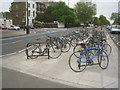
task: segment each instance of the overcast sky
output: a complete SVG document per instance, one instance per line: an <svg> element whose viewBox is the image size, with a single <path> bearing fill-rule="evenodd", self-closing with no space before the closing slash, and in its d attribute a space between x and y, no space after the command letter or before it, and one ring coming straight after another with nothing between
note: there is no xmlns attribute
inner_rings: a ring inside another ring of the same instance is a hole
<svg viewBox="0 0 120 90"><path fill-rule="evenodd" d="M112 12L118 12L118 1L120 1L120 0L91 0L93 4L94 2L97 6L97 15L95 15L99 17L99 15L103 15L107 17L107 19L111 20L110 19L110 15L111 17ZM12 1L13 3L13 0L0 0L0 12L4 11L8 11L11 4ZM69 1L69 6L73 8L74 8L74 5L79 1L81 0L51 0L52 1L57 1L55 2L62 1L66 2L67 6L68 5L68 1Z"/></svg>

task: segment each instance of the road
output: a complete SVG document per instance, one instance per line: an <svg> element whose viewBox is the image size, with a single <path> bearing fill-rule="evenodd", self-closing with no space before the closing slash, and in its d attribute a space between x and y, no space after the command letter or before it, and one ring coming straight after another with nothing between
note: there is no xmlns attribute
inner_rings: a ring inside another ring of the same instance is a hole
<svg viewBox="0 0 120 90"><path fill-rule="evenodd" d="M25 49L27 43L34 42L35 42L36 37L37 38L42 38L38 41L41 42L45 42L46 38L47 38L46 35L47 34L42 34L44 35L38 35L27 37L17 38L9 40L2 41L2 43L0 45L2 48L2 55L4 55L14 53L22 50ZM62 32L52 33L48 34L51 36L59 36L70 32L68 31L64 32ZM54 30L49 30L49 31L46 29L47 30L41 29L43 30L33 30L37 32L35 33L40 33L56 31L53 29ZM3 34L3 35L7 35L5 34L7 33Z"/></svg>
<svg viewBox="0 0 120 90"><path fill-rule="evenodd" d="M111 34L109 30L107 30L108 33L116 45L119 49L120 51L120 34Z"/></svg>

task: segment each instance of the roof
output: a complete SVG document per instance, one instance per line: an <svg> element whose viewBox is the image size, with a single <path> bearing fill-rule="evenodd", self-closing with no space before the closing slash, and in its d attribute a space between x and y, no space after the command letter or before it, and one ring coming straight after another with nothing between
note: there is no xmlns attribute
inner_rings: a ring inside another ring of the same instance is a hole
<svg viewBox="0 0 120 90"><path fill-rule="evenodd" d="M41 2L48 2L48 0L15 0L12 2L23 2L30 1Z"/></svg>

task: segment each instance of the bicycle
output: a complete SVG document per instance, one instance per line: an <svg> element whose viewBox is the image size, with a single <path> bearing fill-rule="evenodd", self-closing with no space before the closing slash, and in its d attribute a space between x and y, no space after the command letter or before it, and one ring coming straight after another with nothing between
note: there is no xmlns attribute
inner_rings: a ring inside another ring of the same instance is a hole
<svg viewBox="0 0 120 90"><path fill-rule="evenodd" d="M27 59L32 58L30 59L35 59L39 56L48 56L48 59L51 58L55 59L59 57L60 56L62 51L61 52L61 48L60 48L55 45L53 45L51 38L47 38L45 45L42 45L46 47L44 48L41 47L42 43L39 42L29 43L26 45L26 51Z"/></svg>
<svg viewBox="0 0 120 90"><path fill-rule="evenodd" d="M71 46L68 39L64 36L61 36L57 38L59 43L60 43L60 47L61 47L63 53L65 53L69 51Z"/></svg>
<svg viewBox="0 0 120 90"><path fill-rule="evenodd" d="M99 64L99 65L102 69L106 69L108 67L109 61L108 54L107 56L106 52L101 50L99 46L98 44L98 46L90 48L85 48L85 50L80 52L80 51L75 52L70 56L69 61L69 67L75 72L82 72L86 67L87 66L95 65ZM94 63L94 60L93 60L98 53L98 63ZM97 50L96 51L93 55L92 51L90 53L90 50ZM79 53L79 58L75 56L75 53Z"/></svg>
<svg viewBox="0 0 120 90"><path fill-rule="evenodd" d="M108 43L106 39L106 37L103 32L98 32L99 34L96 33L96 35L93 34L92 37L89 37L88 40L86 42L78 44L73 48L73 52L80 51L80 50L85 50L86 46L87 48L94 47L99 43L99 46L102 48L102 50L104 50L107 53L108 57L111 54L112 51L112 47ZM98 42L98 41L100 41ZM100 43L99 42L100 42ZM76 56L77 56L77 55Z"/></svg>

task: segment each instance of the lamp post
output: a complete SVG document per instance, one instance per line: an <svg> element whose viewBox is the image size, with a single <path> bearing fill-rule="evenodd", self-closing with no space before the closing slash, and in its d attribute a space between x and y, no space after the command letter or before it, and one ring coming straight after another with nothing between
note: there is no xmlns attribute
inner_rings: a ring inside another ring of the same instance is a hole
<svg viewBox="0 0 120 90"><path fill-rule="evenodd" d="M28 0L26 0L26 34L29 34L30 32L29 24L28 11Z"/></svg>

